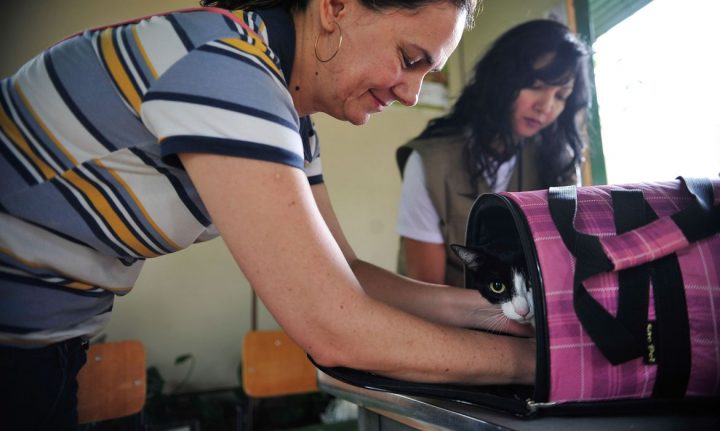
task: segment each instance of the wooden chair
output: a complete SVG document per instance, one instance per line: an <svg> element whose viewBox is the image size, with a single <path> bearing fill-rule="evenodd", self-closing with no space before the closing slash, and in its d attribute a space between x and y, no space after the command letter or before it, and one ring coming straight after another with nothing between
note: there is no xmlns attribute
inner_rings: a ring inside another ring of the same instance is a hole
<svg viewBox="0 0 720 431"><path fill-rule="evenodd" d="M243 389L248 397L248 404L245 410L238 419L241 425L241 429L252 430L254 425L253 417L260 401L264 398L310 393L318 391L316 370L302 349L282 330L257 330L257 315L258 299L253 291L251 306L251 330L244 336L242 354L242 371Z"/></svg>
<svg viewBox="0 0 720 431"><path fill-rule="evenodd" d="M146 400L146 369L145 352L142 344L138 341L121 341L90 345L87 355L87 362L78 375L78 413L80 425L137 415L136 429L142 429L140 414Z"/></svg>
<svg viewBox="0 0 720 431"><path fill-rule="evenodd" d="M244 338L242 360L242 370L243 388L248 398L248 402L245 410L239 419L242 430L254 430L254 419L260 403L264 398L286 396L317 392L316 370L302 349L290 339L288 335L280 330L255 330L247 333Z"/></svg>
<svg viewBox="0 0 720 431"><path fill-rule="evenodd" d="M318 391L315 368L307 357L304 351L281 330L255 330L247 333L244 339L243 348L242 370L244 390L248 396L258 398L314 392Z"/></svg>

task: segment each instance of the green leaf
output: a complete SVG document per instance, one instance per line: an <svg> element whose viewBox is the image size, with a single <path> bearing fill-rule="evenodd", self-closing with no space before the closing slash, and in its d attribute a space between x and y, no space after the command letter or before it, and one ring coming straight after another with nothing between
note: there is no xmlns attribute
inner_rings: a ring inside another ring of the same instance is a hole
<svg viewBox="0 0 720 431"><path fill-rule="evenodd" d="M193 356L191 353L187 353L176 357L175 361L175 365L178 365L183 363L193 358Z"/></svg>

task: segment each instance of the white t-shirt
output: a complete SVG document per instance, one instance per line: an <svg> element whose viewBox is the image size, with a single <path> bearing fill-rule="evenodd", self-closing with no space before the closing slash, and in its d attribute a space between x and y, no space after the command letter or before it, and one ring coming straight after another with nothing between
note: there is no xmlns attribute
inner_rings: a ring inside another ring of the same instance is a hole
<svg viewBox="0 0 720 431"><path fill-rule="evenodd" d="M431 200L428 192L422 160L417 151L413 151L407 160L404 170L400 201L396 226L396 232L401 236L419 241L438 244L445 243L440 228L440 217ZM509 185L517 158L513 157L499 166L497 173L497 180L493 188L493 192L505 191Z"/></svg>

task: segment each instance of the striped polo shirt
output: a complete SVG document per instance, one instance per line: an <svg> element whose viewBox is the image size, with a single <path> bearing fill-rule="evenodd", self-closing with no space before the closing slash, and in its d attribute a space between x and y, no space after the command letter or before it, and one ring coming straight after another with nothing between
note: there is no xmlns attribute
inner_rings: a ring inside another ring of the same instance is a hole
<svg viewBox="0 0 720 431"><path fill-rule="evenodd" d="M295 37L290 14L280 9L249 12L197 7L82 32L56 44L23 66L16 74L0 82L0 343L21 346L40 346L78 336L89 337L99 332L108 321L115 295L124 295L131 289L146 258L167 254L218 235L190 179L178 162L177 153L198 152L251 158L289 165L305 171L311 184L322 182L318 142L309 117L298 118L287 86L294 56Z"/></svg>

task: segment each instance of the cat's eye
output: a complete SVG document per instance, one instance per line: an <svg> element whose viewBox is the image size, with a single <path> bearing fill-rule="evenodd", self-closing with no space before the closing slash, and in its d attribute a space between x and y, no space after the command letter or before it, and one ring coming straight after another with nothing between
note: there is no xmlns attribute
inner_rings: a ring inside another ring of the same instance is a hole
<svg viewBox="0 0 720 431"><path fill-rule="evenodd" d="M506 288L505 284L501 282L497 281L493 282L489 282L489 288L493 293L497 294L501 294L505 292Z"/></svg>

